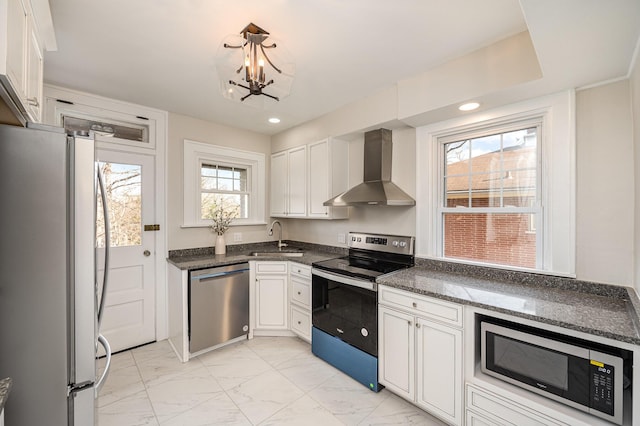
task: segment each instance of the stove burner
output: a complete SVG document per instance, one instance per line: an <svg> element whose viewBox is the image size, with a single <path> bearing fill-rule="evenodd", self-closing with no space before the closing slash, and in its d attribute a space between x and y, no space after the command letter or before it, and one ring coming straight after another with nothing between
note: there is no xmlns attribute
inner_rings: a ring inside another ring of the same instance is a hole
<svg viewBox="0 0 640 426"><path fill-rule="evenodd" d="M364 259L360 257L345 256L340 258L331 259L319 262L313 263L313 267L319 269L354 278L358 278L370 281L375 281L377 277L412 265L406 264L401 264L390 262L386 262L373 259Z"/></svg>

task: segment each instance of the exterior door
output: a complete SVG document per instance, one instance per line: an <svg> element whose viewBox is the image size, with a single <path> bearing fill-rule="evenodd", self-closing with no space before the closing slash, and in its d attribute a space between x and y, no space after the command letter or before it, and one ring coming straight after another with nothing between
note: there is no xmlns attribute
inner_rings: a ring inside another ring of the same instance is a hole
<svg viewBox="0 0 640 426"><path fill-rule="evenodd" d="M155 224L154 178L155 180L154 160L152 156L98 148L96 155L98 163L104 174L110 223L110 262L107 291L104 312L100 331L110 343L113 352L155 341L155 280L156 244L154 231L145 231L145 225ZM105 248L105 232L100 203L97 212L98 221L97 234L98 281L102 284Z"/></svg>

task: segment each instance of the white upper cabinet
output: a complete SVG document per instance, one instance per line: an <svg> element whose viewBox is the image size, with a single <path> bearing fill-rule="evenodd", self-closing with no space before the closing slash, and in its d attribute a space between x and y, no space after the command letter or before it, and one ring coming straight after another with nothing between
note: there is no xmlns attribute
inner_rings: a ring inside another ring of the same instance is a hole
<svg viewBox="0 0 640 426"><path fill-rule="evenodd" d="M288 166L288 152L284 151L271 155L271 178L270 182L271 186L270 209L270 215L276 217L281 217L286 216L287 210L287 204Z"/></svg>
<svg viewBox="0 0 640 426"><path fill-rule="evenodd" d="M28 49L27 73L26 86L26 105L27 113L31 121L36 122L42 122L43 85L43 52L40 46L35 26L31 25L28 37L30 45Z"/></svg>
<svg viewBox="0 0 640 426"><path fill-rule="evenodd" d="M289 200L288 217L306 217L306 204L307 196L306 192L307 162L307 152L306 145L289 150L288 168L289 190L288 202Z"/></svg>
<svg viewBox="0 0 640 426"><path fill-rule="evenodd" d="M7 31L5 40L6 42L3 73L14 91L16 96L22 101L26 101L26 72L28 41L27 33L29 13L26 4L21 0L6 0L5 5L7 14L3 23Z"/></svg>
<svg viewBox="0 0 640 426"><path fill-rule="evenodd" d="M342 219L348 217L348 207L328 207L323 205L324 202L348 189L348 143L337 139L329 138L308 145L309 155L309 185L308 198L309 202L308 217L319 219Z"/></svg>
<svg viewBox="0 0 640 426"><path fill-rule="evenodd" d="M327 207L322 204L334 196L346 190L348 183L348 142L331 138L323 140L276 153L271 155L271 217L327 219L342 219L348 217L348 207Z"/></svg>
<svg viewBox="0 0 640 426"><path fill-rule="evenodd" d="M0 0L0 82L2 86L0 94L4 103L13 116L0 116L0 122L12 124L22 124L26 121L41 122L42 118L43 78L43 50L39 38L39 34L33 14L30 2L26 0Z"/></svg>
<svg viewBox="0 0 640 426"><path fill-rule="evenodd" d="M272 217L306 217L306 201L307 191L306 187L307 169L307 151L306 146L301 146L282 152L271 155L271 209L270 213Z"/></svg>

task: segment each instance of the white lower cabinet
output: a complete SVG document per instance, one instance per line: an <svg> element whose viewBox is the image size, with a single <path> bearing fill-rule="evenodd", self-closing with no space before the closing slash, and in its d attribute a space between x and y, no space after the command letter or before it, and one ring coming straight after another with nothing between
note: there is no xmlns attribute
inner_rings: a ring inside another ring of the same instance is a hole
<svg viewBox="0 0 640 426"><path fill-rule="evenodd" d="M414 328L415 319L413 315L397 311L382 306L378 307L379 330L379 382L395 393L411 401L415 401L415 350L416 332Z"/></svg>
<svg viewBox="0 0 640 426"><path fill-rule="evenodd" d="M292 262L290 262L289 269L290 273L289 277L290 289L290 327L293 332L306 341L311 341L311 283L312 279L310 266Z"/></svg>
<svg viewBox="0 0 640 426"><path fill-rule="evenodd" d="M255 329L281 330L288 330L288 281L287 268L288 262L255 262L255 280L254 285L255 293Z"/></svg>
<svg viewBox="0 0 640 426"><path fill-rule="evenodd" d="M421 408L453 425L463 425L463 353L462 306L383 286L379 287L379 381L393 392L413 402Z"/></svg>
<svg viewBox="0 0 640 426"><path fill-rule="evenodd" d="M431 413L440 417L453 424L462 425L463 403L462 392L463 384L462 371L463 367L462 358L462 330L419 318L416 319L417 335L416 361L417 389L416 402L420 406Z"/></svg>
<svg viewBox="0 0 640 426"><path fill-rule="evenodd" d="M467 425L485 425L508 426L539 426L543 425L554 426L570 426L568 424L552 418L529 407L521 405L511 400L473 385L467 384Z"/></svg>
<svg viewBox="0 0 640 426"><path fill-rule="evenodd" d="M495 426L496 424L490 420L470 410L466 410L466 426Z"/></svg>
<svg viewBox="0 0 640 426"><path fill-rule="evenodd" d="M292 305L290 309L291 309L291 330L303 339L309 342L311 341L311 316L309 312Z"/></svg>

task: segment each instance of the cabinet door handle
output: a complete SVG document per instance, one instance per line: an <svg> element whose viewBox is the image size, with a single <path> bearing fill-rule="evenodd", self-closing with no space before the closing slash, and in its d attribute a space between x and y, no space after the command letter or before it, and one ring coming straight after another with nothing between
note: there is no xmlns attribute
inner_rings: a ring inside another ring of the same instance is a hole
<svg viewBox="0 0 640 426"><path fill-rule="evenodd" d="M301 325L301 321L296 322L299 324L297 325Z"/></svg>
<svg viewBox="0 0 640 426"><path fill-rule="evenodd" d="M31 97L33 98L27 98L27 102L30 106L39 107L39 103L37 98L35 97Z"/></svg>
<svg viewBox="0 0 640 426"><path fill-rule="evenodd" d="M420 324L418 323L416 323L416 328L420 328Z"/></svg>
<svg viewBox="0 0 640 426"><path fill-rule="evenodd" d="M408 325L411 326L412 326L412 322L410 321L408 321Z"/></svg>
<svg viewBox="0 0 640 426"><path fill-rule="evenodd" d="M417 303L415 302L412 303L413 308L417 308Z"/></svg>
<svg viewBox="0 0 640 426"><path fill-rule="evenodd" d="M301 292L298 291L297 294L300 295L301 295Z"/></svg>

